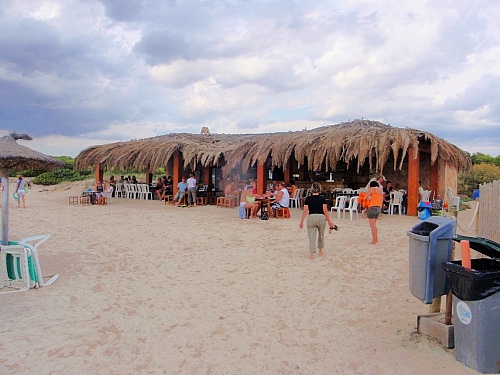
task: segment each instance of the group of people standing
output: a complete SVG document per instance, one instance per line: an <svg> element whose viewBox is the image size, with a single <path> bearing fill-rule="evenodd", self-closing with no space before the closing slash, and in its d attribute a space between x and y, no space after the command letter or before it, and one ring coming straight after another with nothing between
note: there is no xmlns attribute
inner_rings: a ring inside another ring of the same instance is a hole
<svg viewBox="0 0 500 375"><path fill-rule="evenodd" d="M182 176L181 181L177 185L177 191L171 202L171 205L176 205L180 207L190 207L197 206L197 198L196 194L197 190L197 181L194 175L194 173L190 173L188 180L185 176ZM187 203L185 197L187 194Z"/></svg>

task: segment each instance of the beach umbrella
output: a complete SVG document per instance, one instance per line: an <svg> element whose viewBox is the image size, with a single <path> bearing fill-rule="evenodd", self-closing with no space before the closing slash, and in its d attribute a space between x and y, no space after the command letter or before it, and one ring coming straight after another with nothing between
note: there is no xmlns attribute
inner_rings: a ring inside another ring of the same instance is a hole
<svg viewBox="0 0 500 375"><path fill-rule="evenodd" d="M21 139L26 140L32 140L31 137L25 134L17 134L14 132L11 134L0 138L0 175L4 189L2 197L2 244L7 246L8 242L9 190L8 175L8 171L12 169L57 169L63 166L62 162L39 152L18 144L17 140Z"/></svg>

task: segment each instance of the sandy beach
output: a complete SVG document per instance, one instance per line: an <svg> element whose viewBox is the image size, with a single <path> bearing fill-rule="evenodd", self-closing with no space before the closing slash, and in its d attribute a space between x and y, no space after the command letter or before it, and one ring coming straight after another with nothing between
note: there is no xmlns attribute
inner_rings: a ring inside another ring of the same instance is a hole
<svg viewBox="0 0 500 375"><path fill-rule="evenodd" d="M59 278L52 286L0 296L0 374L275 374L477 374L455 360L454 349L445 349L435 340L416 334L416 316L428 313L429 307L410 294L408 287L408 230L420 221L415 217L383 215L379 223L379 244L373 247L367 219L332 219L340 228L339 232L327 234L325 256L310 262L306 230L299 230L300 210L292 209L291 219L239 220L237 210L212 206L185 208L166 206L161 202L113 198L108 206L68 205L68 196L80 195L90 181L45 187L34 185L26 197L27 209L18 209L15 201L10 199L10 240L41 234L51 234L51 238L39 248L43 274L60 274ZM472 209L459 213L460 226L467 227L474 213Z"/></svg>

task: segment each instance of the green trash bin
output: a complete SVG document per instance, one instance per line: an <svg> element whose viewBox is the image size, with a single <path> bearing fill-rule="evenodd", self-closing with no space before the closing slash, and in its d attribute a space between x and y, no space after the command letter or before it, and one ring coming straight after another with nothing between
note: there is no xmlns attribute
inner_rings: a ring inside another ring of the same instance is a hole
<svg viewBox="0 0 500 375"><path fill-rule="evenodd" d="M445 262L442 267L448 277L453 296L454 331L455 343L455 352L457 360L481 373L500 373L500 245L487 239L462 236L456 236L455 241L469 240L471 248L491 258L471 259L471 269L467 269L461 266L461 261Z"/></svg>

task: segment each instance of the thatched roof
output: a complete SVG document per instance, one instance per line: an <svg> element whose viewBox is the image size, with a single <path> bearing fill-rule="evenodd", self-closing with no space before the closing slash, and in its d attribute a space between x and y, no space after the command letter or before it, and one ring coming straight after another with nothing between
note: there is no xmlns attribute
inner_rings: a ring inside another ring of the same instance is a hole
<svg viewBox="0 0 500 375"><path fill-rule="evenodd" d="M335 170L338 161L350 162L357 160L358 171L369 157L370 169L382 171L392 151L394 155L394 170L402 168L403 161L411 145L415 151L424 148L431 153L431 162L434 163L438 157L461 171L471 170L471 161L466 153L448 142L430 133L414 129L392 127L376 121L362 120L355 121L326 126L310 130L281 133L259 134L191 134L183 133L90 147L80 153L75 160L75 168L82 169L93 167L99 162L105 168L114 167L120 169L136 168L143 169L149 164L153 170L166 166L168 161L176 151L180 151L184 159L184 167L193 166L200 162L202 166L217 166L224 162L227 170L240 166L244 172L250 167L264 161L271 156L273 166L282 167L293 154L300 166L307 161L308 170L319 170L325 161L327 170Z"/></svg>
<svg viewBox="0 0 500 375"><path fill-rule="evenodd" d="M25 134L16 134L15 132L11 134L0 138L0 169L6 170L15 169L44 169L59 168L63 166L62 162L44 154L19 144L16 141L20 139L27 140L31 140L32 138Z"/></svg>

